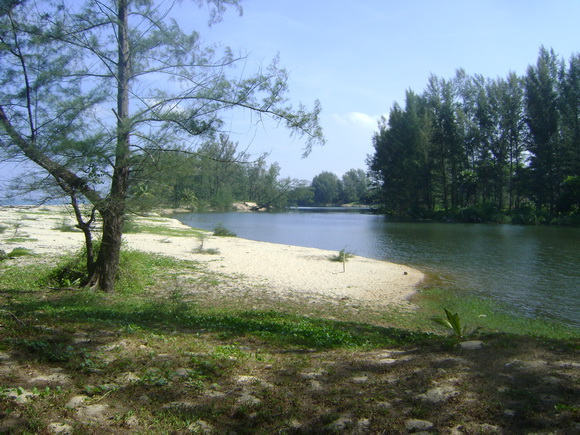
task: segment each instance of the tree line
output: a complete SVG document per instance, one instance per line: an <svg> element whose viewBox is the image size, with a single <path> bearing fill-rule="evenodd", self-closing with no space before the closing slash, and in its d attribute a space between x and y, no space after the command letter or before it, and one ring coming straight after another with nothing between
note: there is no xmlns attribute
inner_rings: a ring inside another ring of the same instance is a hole
<svg viewBox="0 0 580 435"><path fill-rule="evenodd" d="M160 207L183 208L200 211L212 209L230 209L235 202L255 203L255 210L282 210L292 206L321 206L360 203L367 204L370 200L369 180L363 169L351 169L340 178L332 172L324 171L314 177L311 181L282 177L280 165L276 162L268 164L266 153L254 158L246 152L238 150L239 144L231 141L227 135L221 135L218 139L205 142L194 152L183 150L177 150L171 153L161 152L141 164L129 191L129 204L136 212Z"/></svg>
<svg viewBox="0 0 580 435"><path fill-rule="evenodd" d="M368 204L372 200L369 180L367 175L363 169L350 169L339 178L336 174L328 171L323 171L319 174L313 177L311 182L304 181L298 186L291 191L288 200L291 205L300 206L320 206L354 204Z"/></svg>
<svg viewBox="0 0 580 435"><path fill-rule="evenodd" d="M280 177L280 167L278 163L268 164L266 153L254 158L245 151L238 151L239 144L232 142L226 134L222 134L218 138L204 142L193 153L186 150L176 150L170 153L162 152L142 164L130 191L130 205L137 210L148 210L162 206L170 208L187 208L192 210L229 209L234 202L254 202L257 210L276 209L285 208L288 203L289 192L300 184L295 179Z"/></svg>
<svg viewBox="0 0 580 435"><path fill-rule="evenodd" d="M529 66L525 75L519 76L511 71L506 78L489 79L479 75L470 76L462 69L457 70L455 77L447 80L431 75L424 91L420 94L407 90L404 106L394 102L387 119L382 117L373 138L374 153L366 159L373 184L380 194L380 204L387 212L419 218L438 217L466 221L510 221L516 223L561 222L578 221L580 216L580 55L574 55L567 61L561 59L552 51L541 46L536 64Z"/></svg>

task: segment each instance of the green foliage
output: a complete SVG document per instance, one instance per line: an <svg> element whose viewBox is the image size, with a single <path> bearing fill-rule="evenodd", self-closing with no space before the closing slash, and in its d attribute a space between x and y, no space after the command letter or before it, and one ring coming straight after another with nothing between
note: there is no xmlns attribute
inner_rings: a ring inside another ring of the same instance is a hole
<svg viewBox="0 0 580 435"><path fill-rule="evenodd" d="M353 258L355 255L351 252L350 252L345 249L343 249L339 251L337 255L333 256L331 256L330 260L334 262L345 262L349 260L347 259Z"/></svg>
<svg viewBox="0 0 580 435"><path fill-rule="evenodd" d="M554 51L541 47L536 64L529 67L524 78L510 72L506 78L488 79L480 75L468 76L461 68L452 79L446 80L432 75L422 95L407 91L404 107L395 102L387 118L381 119L378 131L373 138L374 154L368 158L369 169L382 195L381 202L384 210L398 215L416 218L435 217L451 221L541 224L575 222L561 217L577 215L580 209L579 183L580 155L576 151L580 138L577 126L580 77L577 72L580 59L578 54L573 55L568 64L557 57ZM520 212L528 207L535 210L537 214Z"/></svg>
<svg viewBox="0 0 580 435"><path fill-rule="evenodd" d="M432 319L433 321L447 328L451 329L457 338L462 338L472 333L465 327L467 326L462 326L460 318L458 313L452 314L448 309L444 309L446 316L445 318L437 317Z"/></svg>
<svg viewBox="0 0 580 435"><path fill-rule="evenodd" d="M31 340L25 339L12 341L12 345L25 351L32 353L37 358L45 360L49 362L67 362L74 356L74 348L68 343L50 339L46 339L41 339Z"/></svg>
<svg viewBox="0 0 580 435"><path fill-rule="evenodd" d="M336 203L339 197L340 190L340 180L335 174L327 171L324 171L313 178L311 185L314 193L314 201L316 204L325 205Z"/></svg>
<svg viewBox="0 0 580 435"><path fill-rule="evenodd" d="M220 222L215 228L213 232L214 237L215 236L224 237L236 237L237 235L233 232L224 227Z"/></svg>
<svg viewBox="0 0 580 435"><path fill-rule="evenodd" d="M455 335L459 339L464 338L474 333L481 328L477 327L469 327L466 325L462 325L462 322L458 313L453 314L452 312L447 309L444 309L446 316L445 318L440 317L436 317L432 319L434 322L439 324L451 330Z"/></svg>
<svg viewBox="0 0 580 435"><path fill-rule="evenodd" d="M559 210L562 212L576 215L580 215L580 175L576 176L570 176L565 179L562 184L562 190L559 196L557 205Z"/></svg>
<svg viewBox="0 0 580 435"><path fill-rule="evenodd" d="M150 255L143 252L127 249L122 249L119 267L116 277L116 286L119 292L124 294L142 292L147 286L152 284L155 268L163 265L165 261L163 257ZM42 278L38 281L41 285L53 287L76 287L87 282L88 276L86 265L86 252L84 248L72 255L65 257L57 266ZM98 250L98 243L96 247Z"/></svg>

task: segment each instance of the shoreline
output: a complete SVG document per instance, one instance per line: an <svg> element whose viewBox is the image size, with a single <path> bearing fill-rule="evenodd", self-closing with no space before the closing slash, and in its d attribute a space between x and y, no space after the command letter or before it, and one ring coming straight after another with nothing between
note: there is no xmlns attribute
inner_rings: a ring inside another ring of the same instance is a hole
<svg viewBox="0 0 580 435"><path fill-rule="evenodd" d="M205 232L203 246L205 250L215 250L215 255L194 252L201 242L198 237L154 234L146 232L124 234L123 238L130 248L202 263L212 271L232 276L263 290L281 295L333 298L337 299L413 308L413 304L409 300L426 277L423 273L411 267L359 256L348 259L343 268L343 263L329 260L337 252L320 249L256 241L235 237L218 237ZM8 252L15 247L25 247L37 254L60 254L79 250L84 242L83 234L77 230L62 231L76 224L70 206L1 206L0 211L0 225L6 229L0 234L0 248ZM167 230L189 232L194 230L174 218L155 216L134 218L138 225L157 226Z"/></svg>

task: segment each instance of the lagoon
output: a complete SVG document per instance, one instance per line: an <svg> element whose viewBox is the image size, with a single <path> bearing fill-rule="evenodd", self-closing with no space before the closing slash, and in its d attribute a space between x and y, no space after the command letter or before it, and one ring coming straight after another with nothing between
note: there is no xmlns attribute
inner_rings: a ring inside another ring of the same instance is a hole
<svg viewBox="0 0 580 435"><path fill-rule="evenodd" d="M394 220L359 209L331 208L305 208L282 213L196 213L180 214L173 216L191 227L210 230L221 224L241 237L254 240L340 251L344 249L357 255L410 265L428 274L434 284L457 291L458 298L464 292L495 300L513 314L548 320L580 329L580 228L523 226L513 225L404 222Z"/></svg>

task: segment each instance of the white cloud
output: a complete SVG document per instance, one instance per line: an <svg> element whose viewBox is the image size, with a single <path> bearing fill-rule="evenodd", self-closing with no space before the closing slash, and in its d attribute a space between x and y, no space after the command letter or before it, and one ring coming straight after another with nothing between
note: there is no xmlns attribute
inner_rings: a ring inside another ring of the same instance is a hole
<svg viewBox="0 0 580 435"><path fill-rule="evenodd" d="M350 112L344 115L338 114L333 114L333 118L340 124L345 125L358 127L367 130L372 130L374 131L377 127L377 122L380 116L374 116L368 115L364 113L358 112Z"/></svg>

